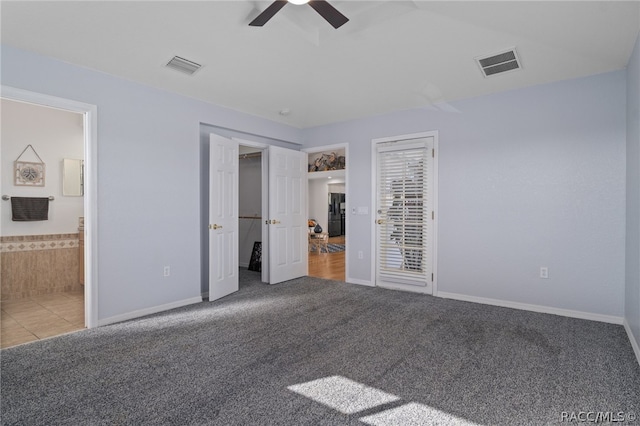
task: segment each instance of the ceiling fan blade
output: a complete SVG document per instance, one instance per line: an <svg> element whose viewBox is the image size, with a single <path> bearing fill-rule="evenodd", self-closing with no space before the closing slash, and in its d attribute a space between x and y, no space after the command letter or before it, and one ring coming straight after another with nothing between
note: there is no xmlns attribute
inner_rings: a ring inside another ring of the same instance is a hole
<svg viewBox="0 0 640 426"><path fill-rule="evenodd" d="M307 3L336 29L345 24L350 20L331 5L325 0L312 0Z"/></svg>
<svg viewBox="0 0 640 426"><path fill-rule="evenodd" d="M264 25L281 9L289 2L286 0L276 0L270 5L252 21L249 24L249 26L258 26L260 27Z"/></svg>

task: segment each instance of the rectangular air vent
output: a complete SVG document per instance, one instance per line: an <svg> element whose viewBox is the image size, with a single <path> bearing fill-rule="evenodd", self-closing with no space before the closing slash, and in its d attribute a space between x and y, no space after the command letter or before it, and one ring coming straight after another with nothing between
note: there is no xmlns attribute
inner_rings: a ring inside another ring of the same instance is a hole
<svg viewBox="0 0 640 426"><path fill-rule="evenodd" d="M474 58L480 67L484 76L487 77L506 72L516 70L522 68L517 54L515 48L487 57L480 57Z"/></svg>
<svg viewBox="0 0 640 426"><path fill-rule="evenodd" d="M192 61L183 58L178 56L174 56L166 65L166 67L182 72L187 74L192 75L201 68L201 65Z"/></svg>

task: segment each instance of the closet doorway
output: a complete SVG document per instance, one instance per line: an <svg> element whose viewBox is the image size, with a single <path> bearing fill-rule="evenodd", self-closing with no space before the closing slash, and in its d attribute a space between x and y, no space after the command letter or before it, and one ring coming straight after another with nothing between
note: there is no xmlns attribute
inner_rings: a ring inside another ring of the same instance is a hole
<svg viewBox="0 0 640 426"><path fill-rule="evenodd" d="M239 221L238 230L239 266L258 272L262 272L261 257L263 234L263 157L262 148L244 145L239 145L239 161L238 190L239 194L238 217ZM257 264L255 251L261 252Z"/></svg>
<svg viewBox="0 0 640 426"><path fill-rule="evenodd" d="M335 145L307 149L309 166L308 181L308 187L309 245L308 250L309 276L340 281L345 281L348 275L346 250L348 237L348 207L346 165L347 157L346 153L347 147L343 145Z"/></svg>
<svg viewBox="0 0 640 426"><path fill-rule="evenodd" d="M210 166L208 243L208 299L214 300L238 290L240 282L236 269L243 266L259 274L264 283L274 284L303 276L307 273L307 256L302 250L308 240L306 235L307 185L306 155L298 151L272 145L266 146L234 138L230 139L210 133Z"/></svg>

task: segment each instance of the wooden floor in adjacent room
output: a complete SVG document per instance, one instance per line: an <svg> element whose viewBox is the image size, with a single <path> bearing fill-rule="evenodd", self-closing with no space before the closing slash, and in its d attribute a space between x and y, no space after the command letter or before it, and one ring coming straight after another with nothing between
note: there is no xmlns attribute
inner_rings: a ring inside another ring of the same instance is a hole
<svg viewBox="0 0 640 426"><path fill-rule="evenodd" d="M309 263L309 276L334 280L345 281L345 251L334 253L319 253L315 252L309 252L308 265ZM345 244L345 236L329 237L329 244Z"/></svg>

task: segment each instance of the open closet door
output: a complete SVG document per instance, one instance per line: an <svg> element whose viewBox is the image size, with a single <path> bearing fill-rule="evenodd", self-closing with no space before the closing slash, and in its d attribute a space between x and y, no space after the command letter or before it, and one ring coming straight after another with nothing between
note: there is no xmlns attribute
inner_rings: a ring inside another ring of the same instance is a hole
<svg viewBox="0 0 640 426"><path fill-rule="evenodd" d="M238 202L239 146L238 142L211 133L210 138L210 151L209 238L209 300L213 301L239 290L238 261Z"/></svg>
<svg viewBox="0 0 640 426"><path fill-rule="evenodd" d="M308 264L308 251L307 200L307 154L297 151L273 146L269 149L269 215L266 221L269 235L269 270L270 276L269 283L273 284L293 279L307 274Z"/></svg>

